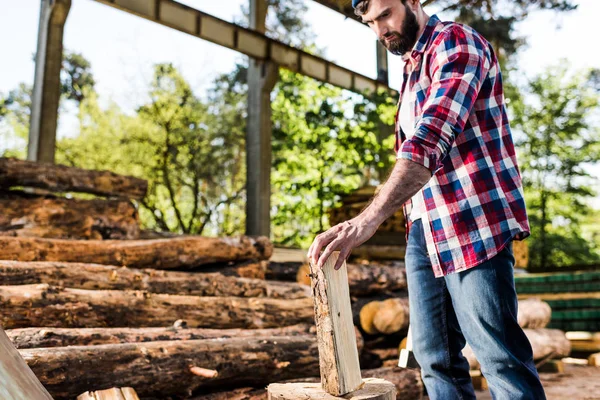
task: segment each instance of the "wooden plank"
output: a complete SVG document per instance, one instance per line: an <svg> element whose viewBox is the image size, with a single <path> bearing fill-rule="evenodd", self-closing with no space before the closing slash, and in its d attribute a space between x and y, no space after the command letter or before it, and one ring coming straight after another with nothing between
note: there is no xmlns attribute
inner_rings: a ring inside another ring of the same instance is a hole
<svg viewBox="0 0 600 400"><path fill-rule="evenodd" d="M2 328L0 328L0 398L4 400L20 400L24 399L47 400L53 399L31 370L15 348Z"/></svg>
<svg viewBox="0 0 600 400"><path fill-rule="evenodd" d="M362 383L351 308L346 263L344 262L339 270L333 270L339 256L339 252L334 252L325 263L321 269L311 263L311 284L313 295L319 349L320 369L323 387L327 393L337 396L344 395L357 389Z"/></svg>

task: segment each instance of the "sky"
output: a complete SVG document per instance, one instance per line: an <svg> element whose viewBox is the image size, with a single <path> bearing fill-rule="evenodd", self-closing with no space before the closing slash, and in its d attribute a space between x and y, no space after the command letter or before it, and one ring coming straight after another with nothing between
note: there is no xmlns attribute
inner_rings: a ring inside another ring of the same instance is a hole
<svg viewBox="0 0 600 400"><path fill-rule="evenodd" d="M232 70L236 61L243 60L243 56L236 52L126 13L91 0L73 0L65 28L64 45L67 50L81 53L90 61L100 99L105 102L113 101L126 110L131 111L147 100L147 87L152 75L152 66L157 63L170 62L180 69L197 94L202 96L216 75ZM526 37L527 45L516 55L520 79L531 78L549 66L568 60L573 70L588 68L600 68L600 52L591 48L597 45L597 17L600 13L600 0L574 0L579 6L577 10L567 13L556 13L549 11L536 11L516 27L516 35ZM21 82L33 84L34 66L32 57L36 47L40 0L0 0L0 55L4 56L0 68L0 93L7 93ZM316 46L325 49L325 58L367 76L376 78L375 48L376 36L366 27L310 0L306 0L309 9L305 16L316 35ZM240 7L246 0L179 0L190 6L228 21L232 21L241 14ZM390 85L396 88L400 87L402 76L402 62L398 56L389 55ZM59 137L77 134L76 118L72 115L61 115L59 122ZM426 7L426 12L432 14L439 10ZM440 13L441 20L449 18Z"/></svg>

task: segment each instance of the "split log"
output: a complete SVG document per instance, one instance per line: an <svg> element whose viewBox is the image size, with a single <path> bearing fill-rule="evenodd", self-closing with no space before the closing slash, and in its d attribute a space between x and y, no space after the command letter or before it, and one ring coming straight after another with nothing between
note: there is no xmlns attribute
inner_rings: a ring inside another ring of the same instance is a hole
<svg viewBox="0 0 600 400"><path fill-rule="evenodd" d="M313 321L312 299L308 298L289 300L266 298L207 297L155 294L137 291L88 290L52 287L46 284L34 285L0 286L0 322L7 328L19 328L37 326L60 327L136 327L169 326L176 320L183 319L192 327L221 328L271 328Z"/></svg>
<svg viewBox="0 0 600 400"><path fill-rule="evenodd" d="M341 398L327 393L320 383L309 383L304 382L300 383L276 383L269 385L267 389L268 395L268 400L296 400L300 399L315 400L335 400ZM365 378L360 384L360 388L344 396L344 399L351 400L392 400L396 399L396 391L394 385L384 380L376 378Z"/></svg>
<svg viewBox="0 0 600 400"><path fill-rule="evenodd" d="M271 282L260 279L253 279L230 277L223 276L219 273L201 273L179 272L150 269L132 269L128 268L95 264L55 262L30 262L4 261L0 260L0 281L5 285L18 285L46 283L50 285L80 289L101 290L143 290L151 293L172 294L181 294L199 296L207 296L266 297L289 299L310 297L310 289L300 284L289 282Z"/></svg>
<svg viewBox="0 0 600 400"><path fill-rule="evenodd" d="M176 269L194 269L210 263L255 259L268 259L272 251L272 245L266 237L251 238L245 236L234 238L213 238L197 236L186 236L178 238L151 240L83 240L79 241L73 240L0 237L0 259L20 261L53 261L78 262L125 266L136 268Z"/></svg>
<svg viewBox="0 0 600 400"><path fill-rule="evenodd" d="M34 328L8 329L6 333L14 345L18 349L55 347L80 346L143 342L181 340L188 340L253 337L262 337L283 336L290 337L316 334L316 330L313 324L300 324L288 326L282 328L260 329L217 329L187 328L185 320L171 327L141 328L54 328L50 327ZM362 350L363 343L360 337L360 333L357 333L357 343L358 351Z"/></svg>
<svg viewBox="0 0 600 400"><path fill-rule="evenodd" d="M385 265L373 263L366 264L359 264L351 263L347 264L349 289L352 296L366 296L384 291L393 291L407 288L406 273L403 262L398 262L391 265ZM308 263L299 267L297 274L297 282L303 284L309 285L310 283Z"/></svg>
<svg viewBox="0 0 600 400"><path fill-rule="evenodd" d="M52 400L50 393L43 386L15 348L1 327L0 328L0 395L3 400L19 400L23 399Z"/></svg>
<svg viewBox="0 0 600 400"><path fill-rule="evenodd" d="M379 378L384 379L392 383L396 386L396 400L421 400L423 396L423 385L420 375L420 370L410 369L394 368L389 368L367 369L361 371L363 378ZM189 400L264 400L267 395L266 389L262 388L258 389L254 388L242 388L229 391L212 393L195 397ZM313 377L311 378L295 379L287 382L299 382L297 381L316 383L320 383L320 378Z"/></svg>
<svg viewBox="0 0 600 400"><path fill-rule="evenodd" d="M356 390L362 385L357 347L355 340L350 300L346 265L345 260L337 271L333 269L338 260L339 252L334 252L325 262L322 269L310 263L312 280L311 287L313 295L319 352L320 367L322 386L321 390L334 396L341 396ZM274 392L269 390L270 399Z"/></svg>
<svg viewBox="0 0 600 400"><path fill-rule="evenodd" d="M544 328L548 325L551 319L551 307L545 302L535 298L518 300L518 322L521 327L533 329Z"/></svg>
<svg viewBox="0 0 600 400"><path fill-rule="evenodd" d="M7 188L18 186L42 188L57 192L81 192L105 196L141 199L145 197L148 185L146 180L133 177L120 175L107 171L88 170L49 163L27 161L10 158L0 158L0 187Z"/></svg>
<svg viewBox="0 0 600 400"><path fill-rule="evenodd" d="M225 276L238 277L264 280L266 278L266 274L268 261L262 260L247 260L245 261L205 265L200 269L204 272L217 272Z"/></svg>
<svg viewBox="0 0 600 400"><path fill-rule="evenodd" d="M139 400L136 391L132 388L129 387L125 388L113 388L100 391L92 392L89 391L78 396L76 400Z"/></svg>
<svg viewBox="0 0 600 400"><path fill-rule="evenodd" d="M42 196L18 192L0 192L0 236L33 237L63 239L94 239L98 240L107 239L137 239L139 235L138 214L136 209L129 200L106 200L102 199L88 200L69 199L52 196Z"/></svg>
<svg viewBox="0 0 600 400"><path fill-rule="evenodd" d="M234 387L254 385L262 386L272 382L319 375L318 351L315 337L311 336L215 339L180 341L165 341L92 346L76 346L57 348L23 349L20 353L40 380L56 400L71 399L92 387L98 390L113 387L134 387L141 398L189 397L196 390L220 387ZM192 371L193 367L217 371L217 376L200 376Z"/></svg>

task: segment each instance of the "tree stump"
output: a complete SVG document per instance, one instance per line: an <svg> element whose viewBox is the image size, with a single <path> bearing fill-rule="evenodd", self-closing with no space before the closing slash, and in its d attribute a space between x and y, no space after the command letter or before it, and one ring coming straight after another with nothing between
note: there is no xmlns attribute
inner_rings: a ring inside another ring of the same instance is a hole
<svg viewBox="0 0 600 400"><path fill-rule="evenodd" d="M386 380L375 378L367 378L362 380L362 387L357 390L342 397L333 396L325 391L319 383L300 383L272 384L268 386L268 400L296 400L300 399L313 400L334 400L338 399L351 400L396 400L396 389L394 385Z"/></svg>
<svg viewBox="0 0 600 400"><path fill-rule="evenodd" d="M87 392L82 394L77 397L77 400L139 400L137 394L133 388L127 387L122 388L112 388L104 390L92 392Z"/></svg>

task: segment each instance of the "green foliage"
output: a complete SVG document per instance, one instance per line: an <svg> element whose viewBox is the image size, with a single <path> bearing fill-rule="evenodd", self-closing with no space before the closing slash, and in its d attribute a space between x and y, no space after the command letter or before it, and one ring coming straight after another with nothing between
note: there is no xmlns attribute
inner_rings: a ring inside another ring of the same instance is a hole
<svg viewBox="0 0 600 400"><path fill-rule="evenodd" d="M587 73L569 76L565 66L551 68L530 82L521 99L510 103L514 116L512 125L524 135L517 144L520 150L519 156L532 231L530 266L537 268L552 265L578 264L596 262L600 259L596 244L582 237L581 223L593 213L588 201L594 196L593 185L597 178L588 173L590 165L597 165L600 160L600 129L598 125L599 95L588 83L591 76Z"/></svg>
<svg viewBox="0 0 600 400"><path fill-rule="evenodd" d="M66 51L63 55L63 59L61 73L61 93L66 99L73 100L79 103L83 100L85 91L89 92L94 90L95 80L91 71L91 66L89 61L84 58L82 54Z"/></svg>

